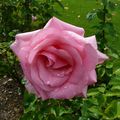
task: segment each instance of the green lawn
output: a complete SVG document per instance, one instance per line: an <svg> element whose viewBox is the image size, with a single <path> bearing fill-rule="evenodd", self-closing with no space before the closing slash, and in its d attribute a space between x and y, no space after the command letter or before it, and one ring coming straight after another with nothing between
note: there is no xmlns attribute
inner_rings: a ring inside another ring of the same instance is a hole
<svg viewBox="0 0 120 120"><path fill-rule="evenodd" d="M62 20L63 20L69 23L74 24L74 25L83 27L85 30L86 31L85 36L93 35L95 32L95 30L94 30L90 27L98 23L97 19L92 21L90 21L86 20L86 14L90 11L96 8L101 7L96 1L98 0L61 0L64 5L65 9L66 10L63 10L57 6L57 10L61 13L61 16L56 16L59 18ZM113 22L116 28L118 34L118 38L112 39L114 38L109 38L110 44L110 45L119 51L120 51L120 7L112 14L114 14L113 18ZM119 3L120 3L120 0L113 0L116 1Z"/></svg>

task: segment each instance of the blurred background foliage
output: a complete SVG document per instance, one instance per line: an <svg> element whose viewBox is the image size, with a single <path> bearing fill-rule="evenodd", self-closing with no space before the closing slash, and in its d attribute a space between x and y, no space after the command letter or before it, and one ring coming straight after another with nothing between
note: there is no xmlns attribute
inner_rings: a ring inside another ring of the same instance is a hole
<svg viewBox="0 0 120 120"><path fill-rule="evenodd" d="M22 117L21 115L21 120L74 120L72 119L79 120L119 120L120 118L120 46L120 27L119 23L120 19L120 0L60 0L2 0L0 3L0 77L3 77L5 75L12 78L18 82L22 87L23 90L24 81L21 69L18 60L13 54L9 47L14 40L15 35L18 33L29 31L42 28L51 17L55 16L67 22L75 25L84 27L86 32L85 36L96 35L98 44L100 50L105 53L109 56L109 60L102 65L98 65L96 71L97 69L98 82L93 86L89 87L88 94L88 98L79 98L79 97L68 100L53 100L53 99L42 101L38 99L33 95L29 94L25 91L23 91L24 101L23 99L24 108L24 112Z"/></svg>

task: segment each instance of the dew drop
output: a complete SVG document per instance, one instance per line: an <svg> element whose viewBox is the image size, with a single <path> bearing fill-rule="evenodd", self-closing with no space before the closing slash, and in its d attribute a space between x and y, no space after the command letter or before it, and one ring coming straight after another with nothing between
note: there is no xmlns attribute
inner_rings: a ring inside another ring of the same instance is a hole
<svg viewBox="0 0 120 120"><path fill-rule="evenodd" d="M21 50L24 50L24 47L22 47Z"/></svg>
<svg viewBox="0 0 120 120"><path fill-rule="evenodd" d="M47 81L47 84L50 84L50 81Z"/></svg>
<svg viewBox="0 0 120 120"><path fill-rule="evenodd" d="M65 72L64 71L62 72L57 74L58 77L64 77L65 76Z"/></svg>
<svg viewBox="0 0 120 120"><path fill-rule="evenodd" d="M63 87L66 89L67 87L68 86Z"/></svg>

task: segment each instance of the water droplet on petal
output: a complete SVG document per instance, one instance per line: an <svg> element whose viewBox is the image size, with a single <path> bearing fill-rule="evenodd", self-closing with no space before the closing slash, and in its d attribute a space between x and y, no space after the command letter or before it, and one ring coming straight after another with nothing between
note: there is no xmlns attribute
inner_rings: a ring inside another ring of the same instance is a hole
<svg viewBox="0 0 120 120"><path fill-rule="evenodd" d="M68 86L63 87L66 89L67 87Z"/></svg>
<svg viewBox="0 0 120 120"><path fill-rule="evenodd" d="M65 76L65 72L64 71L62 72L57 74L58 77L64 77Z"/></svg>
<svg viewBox="0 0 120 120"><path fill-rule="evenodd" d="M21 50L24 50L24 47L22 47Z"/></svg>
<svg viewBox="0 0 120 120"><path fill-rule="evenodd" d="M50 84L50 81L47 81L47 84Z"/></svg>

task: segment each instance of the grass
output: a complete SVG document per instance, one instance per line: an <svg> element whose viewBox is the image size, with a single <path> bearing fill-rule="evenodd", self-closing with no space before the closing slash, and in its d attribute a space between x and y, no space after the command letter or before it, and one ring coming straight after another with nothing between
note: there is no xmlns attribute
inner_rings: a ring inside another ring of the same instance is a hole
<svg viewBox="0 0 120 120"><path fill-rule="evenodd" d="M64 5L65 9L65 10L62 9L57 6L56 10L57 8L58 10L61 14L61 16L56 16L62 20L77 26L83 27L84 28L86 33L85 32L85 36L89 36L94 34L95 32L95 30L91 28L94 25L98 23L98 20L97 19L90 21L86 20L86 14L90 11L96 8L102 7L100 6L102 5L98 4L97 0L61 0ZM117 10L114 12L112 13L114 14L113 18L113 22L117 31L118 37L119 38L115 38L115 39L111 37L109 39L109 44L114 48L120 52L120 5ZM115 1L120 4L120 0L113 0Z"/></svg>
<svg viewBox="0 0 120 120"><path fill-rule="evenodd" d="M67 22L75 25L78 26L84 27L85 30L87 34L85 35L88 35L92 33L90 28L91 26L88 20L86 20L86 14L93 9L97 8L97 5L96 5L94 0L62 0L65 7L65 10L60 10L60 13L63 15L59 17L61 19ZM93 5L93 4L95 4L94 8Z"/></svg>

